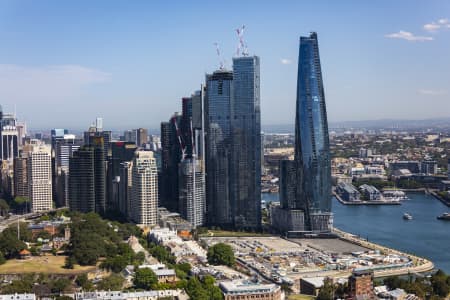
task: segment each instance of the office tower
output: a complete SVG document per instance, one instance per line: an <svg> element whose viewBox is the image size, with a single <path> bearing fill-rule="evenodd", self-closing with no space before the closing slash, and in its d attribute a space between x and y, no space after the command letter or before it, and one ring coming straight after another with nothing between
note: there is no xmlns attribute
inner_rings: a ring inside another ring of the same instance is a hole
<svg viewBox="0 0 450 300"><path fill-rule="evenodd" d="M21 156L14 159L14 191L13 196L16 197L24 197L28 198L29 197L28 193L27 168L27 157L28 153L22 153L22 155Z"/></svg>
<svg viewBox="0 0 450 300"><path fill-rule="evenodd" d="M231 194L234 223L235 228L242 228L259 230L261 226L261 131L260 108L260 64L259 57L254 56L233 57L233 88L231 125L232 131L232 170L231 177L232 183Z"/></svg>
<svg viewBox="0 0 450 300"><path fill-rule="evenodd" d="M193 149L192 150L193 144L192 112L192 97L183 97L182 100L182 111L180 127L181 132L181 136L183 143L185 153L185 157L192 157Z"/></svg>
<svg viewBox="0 0 450 300"><path fill-rule="evenodd" d="M178 171L178 165L182 158L180 142L177 135L177 128L179 128L181 121L181 115L175 114L170 120L170 122L161 122L161 147L162 163L160 175L160 201L159 205L164 207L170 211L178 211L178 205L179 195L177 186L179 186L178 179L179 176Z"/></svg>
<svg viewBox="0 0 450 300"><path fill-rule="evenodd" d="M281 208L286 209L295 209L300 206L296 203L296 187L297 183L296 172L297 172L296 163L294 160L280 160L279 165L279 171L280 175L279 180L279 196L280 204Z"/></svg>
<svg viewBox="0 0 450 300"><path fill-rule="evenodd" d="M299 205L298 209L304 210L305 216L305 230L310 231L329 231L332 223L331 202L331 172L329 142L328 127L322 76L318 45L317 34L313 32L307 37L300 37L296 109L295 132L295 158L297 165L297 201Z"/></svg>
<svg viewBox="0 0 450 300"><path fill-rule="evenodd" d="M6 114L2 113L1 125L1 160L8 160L12 162L14 158L18 157L18 132L16 126L16 117L12 114Z"/></svg>
<svg viewBox="0 0 450 300"><path fill-rule="evenodd" d="M96 136L92 138L92 145L94 149L94 163L95 197L95 211L100 214L103 214L106 210L106 164L104 146L104 140L102 136Z"/></svg>
<svg viewBox="0 0 450 300"><path fill-rule="evenodd" d="M111 145L112 135L111 131L104 131L103 128L103 119L101 118L97 118L94 124L91 125L88 130L84 132L84 143L87 145L92 145L94 137L102 137L103 139L104 150L105 154L104 153L105 158L111 155Z"/></svg>
<svg viewBox="0 0 450 300"><path fill-rule="evenodd" d="M53 193L55 202L58 207L63 206L68 206L68 185L69 163L70 157L72 157L74 152L80 148L82 144L82 140L76 138L76 136L72 134L68 134L68 130L64 129L54 129L51 134L52 140L52 154L54 155L52 167L53 179Z"/></svg>
<svg viewBox="0 0 450 300"><path fill-rule="evenodd" d="M76 138L76 136L72 134L64 134L63 136L55 140L53 148L55 156L55 161L56 167L61 168L69 168L69 160L75 151L79 149L82 144L81 140Z"/></svg>
<svg viewBox="0 0 450 300"><path fill-rule="evenodd" d="M70 159L69 164L69 204L70 210L73 210L83 212L96 212L95 197L94 153L94 148L87 146L83 146L76 151L75 151Z"/></svg>
<svg viewBox="0 0 450 300"><path fill-rule="evenodd" d="M118 202L119 210L127 219L131 220L132 216L131 215L131 198L132 176L132 161L125 161L120 164L119 171L120 177L118 187L118 198L119 196Z"/></svg>
<svg viewBox="0 0 450 300"><path fill-rule="evenodd" d="M231 133L231 118L232 88L233 72L225 70L219 70L211 74L206 74L205 116L206 149L205 153L207 181L206 186L207 212L208 225L227 227L231 227L233 223L230 199Z"/></svg>
<svg viewBox="0 0 450 300"><path fill-rule="evenodd" d="M204 225L205 221L205 175L203 169L201 160L194 158L186 158L180 162L179 169L179 210L182 217L184 218L195 227Z"/></svg>
<svg viewBox="0 0 450 300"><path fill-rule="evenodd" d="M155 160L151 151L137 151L134 158L132 168L132 181L130 205L130 209L132 220L139 225L153 226L157 224L158 193L157 188L157 172Z"/></svg>
<svg viewBox="0 0 450 300"><path fill-rule="evenodd" d="M205 88L202 84L201 90L196 91L192 94L191 98L192 104L192 123L195 151L198 158L202 158L204 164L205 150L205 139L204 130L205 124L204 126L205 121L204 116L204 104Z"/></svg>
<svg viewBox="0 0 450 300"><path fill-rule="evenodd" d="M136 142L137 146L141 146L140 147L148 143L148 130L144 128L139 128L135 130L136 132Z"/></svg>
<svg viewBox="0 0 450 300"><path fill-rule="evenodd" d="M126 130L125 132L124 130L123 141L127 142L131 142L136 143L136 132L133 130Z"/></svg>
<svg viewBox="0 0 450 300"><path fill-rule="evenodd" d="M108 205L109 209L119 210L125 217L127 213L126 205L122 203L124 200L120 198L120 185L125 185L128 183L122 179L121 168L123 163L132 161L134 157L135 151L137 150L137 146L132 142L115 141L111 143L111 151L112 155L108 161L107 180L108 192Z"/></svg>
<svg viewBox="0 0 450 300"><path fill-rule="evenodd" d="M53 208L52 187L51 156L51 147L48 145L40 145L38 146L34 146L32 151L29 152L27 162L27 171L28 193L32 212L36 212L49 210Z"/></svg>
<svg viewBox="0 0 450 300"><path fill-rule="evenodd" d="M69 133L67 129L52 129L51 132L51 145L54 150L56 142L56 141L64 138L64 134L65 135Z"/></svg>
<svg viewBox="0 0 450 300"><path fill-rule="evenodd" d="M69 162L69 203L70 209L85 212L96 212L102 215L106 210L106 162L105 164L103 137L97 136L92 138L92 145L80 147L77 151L74 152Z"/></svg>
<svg viewBox="0 0 450 300"><path fill-rule="evenodd" d="M16 125L17 130L18 134L18 142L19 148L24 145L24 141L27 133L27 129L26 124L25 122L18 122Z"/></svg>

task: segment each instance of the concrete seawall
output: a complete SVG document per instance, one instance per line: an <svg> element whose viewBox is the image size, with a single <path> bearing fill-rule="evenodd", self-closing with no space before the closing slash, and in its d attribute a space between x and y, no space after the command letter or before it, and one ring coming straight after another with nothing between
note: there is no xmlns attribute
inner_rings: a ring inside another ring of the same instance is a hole
<svg viewBox="0 0 450 300"><path fill-rule="evenodd" d="M434 268L433 262L427 259L419 257L377 244L373 243L357 237L350 233L345 232L335 228L332 230L342 239L354 244L371 249L379 251L385 253L392 253L403 256L407 257L413 262L413 266L409 267L395 269L383 270L378 270L374 271L374 277L385 277L392 276L405 275L417 273L424 273L432 271Z"/></svg>

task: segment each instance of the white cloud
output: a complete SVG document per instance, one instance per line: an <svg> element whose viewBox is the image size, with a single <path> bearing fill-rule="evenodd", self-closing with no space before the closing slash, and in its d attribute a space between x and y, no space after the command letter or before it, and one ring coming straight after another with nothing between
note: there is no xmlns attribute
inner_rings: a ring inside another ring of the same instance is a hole
<svg viewBox="0 0 450 300"><path fill-rule="evenodd" d="M447 95L447 91L445 90L439 90L425 89L421 89L417 91L420 93L418 94L433 96Z"/></svg>
<svg viewBox="0 0 450 300"><path fill-rule="evenodd" d="M450 28L450 20L446 18L442 18L437 21L434 21L423 26L424 30L431 32L435 32L441 30L441 29Z"/></svg>
<svg viewBox="0 0 450 300"><path fill-rule="evenodd" d="M437 31L441 26L439 24L433 23L428 23L430 24L426 24L423 26L426 31L433 32Z"/></svg>
<svg viewBox="0 0 450 300"><path fill-rule="evenodd" d="M0 64L0 98L11 103L18 103L29 104L38 102L41 103L54 103L80 94L83 87L93 84L100 83L110 80L110 74L99 70L77 65L61 65L38 67L34 67L5 64Z"/></svg>
<svg viewBox="0 0 450 300"><path fill-rule="evenodd" d="M412 41L414 42L417 41L421 42L426 41L432 41L433 39L433 37L427 36L417 36L410 32L400 30L398 33L393 33L385 35L386 38L403 39L403 40Z"/></svg>
<svg viewBox="0 0 450 300"><path fill-rule="evenodd" d="M286 65L292 64L292 60L284 58L283 58L280 60L281 64Z"/></svg>

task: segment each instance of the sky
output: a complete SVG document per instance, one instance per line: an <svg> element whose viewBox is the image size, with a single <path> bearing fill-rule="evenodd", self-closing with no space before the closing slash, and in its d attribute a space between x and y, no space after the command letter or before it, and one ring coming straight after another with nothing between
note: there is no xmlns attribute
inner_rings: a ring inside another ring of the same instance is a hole
<svg viewBox="0 0 450 300"><path fill-rule="evenodd" d="M97 116L103 117L104 128L158 128L161 121L167 121L175 111L181 111L181 98L192 94L204 82L205 74L215 71L224 58L229 69L238 43L236 28L245 25L244 38L250 54L261 56L261 112L263 125L294 124L299 37L315 30L318 34L328 116L330 122L394 118L399 119L420 119L450 117L450 1L429 0L377 1L232 1L131 1L119 0L41 1L0 0L0 102L4 112L16 112L19 120L26 121L29 128L87 128ZM219 44L221 59L217 56L214 42Z"/></svg>

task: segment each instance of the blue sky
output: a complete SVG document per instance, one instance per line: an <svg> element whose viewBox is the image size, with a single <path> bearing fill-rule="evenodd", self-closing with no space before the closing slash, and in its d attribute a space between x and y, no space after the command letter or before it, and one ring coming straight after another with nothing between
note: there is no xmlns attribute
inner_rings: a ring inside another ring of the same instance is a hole
<svg viewBox="0 0 450 300"><path fill-rule="evenodd" d="M238 41L235 29L245 23L246 28L245 37L250 53L261 57L261 96L263 124L289 124L294 122L294 115L299 35L306 35L313 30L318 32L329 121L380 119L384 118L419 119L450 116L450 1L197 1L16 1L0 0L0 103L6 112L17 109L17 115L32 128L66 127L71 128L86 128L96 116L103 116L105 128L158 127L160 122L168 119L173 112L181 110L181 97L189 95L204 81L204 75L217 69L219 62L213 43L218 42L229 67Z"/></svg>

